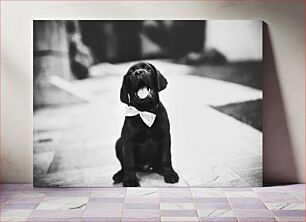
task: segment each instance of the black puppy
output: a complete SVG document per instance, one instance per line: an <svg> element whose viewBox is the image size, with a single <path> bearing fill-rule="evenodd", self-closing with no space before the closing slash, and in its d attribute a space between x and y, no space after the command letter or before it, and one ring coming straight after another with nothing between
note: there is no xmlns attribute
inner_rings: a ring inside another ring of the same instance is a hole
<svg viewBox="0 0 306 222"><path fill-rule="evenodd" d="M123 186L127 187L140 185L136 176L136 171L151 171L159 173L163 176L166 183L176 183L179 179L178 175L173 169L171 161L171 153L170 149L171 145L169 119L165 108L159 99L159 92L166 88L168 82L163 75L150 63L141 62L132 66L128 71L124 77L120 93L120 100L124 103L128 105L125 119L120 138L116 141L116 154L121 164L122 169L113 175L113 179L115 183L123 182Z"/></svg>

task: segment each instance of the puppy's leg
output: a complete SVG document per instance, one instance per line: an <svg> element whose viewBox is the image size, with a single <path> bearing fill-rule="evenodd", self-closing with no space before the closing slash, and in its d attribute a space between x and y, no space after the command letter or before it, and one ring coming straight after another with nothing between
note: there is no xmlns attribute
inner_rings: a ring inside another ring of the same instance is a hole
<svg viewBox="0 0 306 222"><path fill-rule="evenodd" d="M136 176L135 167L135 150L136 148L134 144L133 146L133 143L129 141L125 141L124 145L122 147L122 152L123 156L122 160L123 172L123 186L126 187L136 187L140 186L138 180Z"/></svg>
<svg viewBox="0 0 306 222"><path fill-rule="evenodd" d="M122 141L120 137L117 141L115 146L116 150L116 155L118 159L119 160L121 165L121 169L116 173L113 176L114 183L121 183L123 180L123 176L124 176L123 172L122 157L123 153L122 155Z"/></svg>
<svg viewBox="0 0 306 222"><path fill-rule="evenodd" d="M176 183L179 181L179 177L177 173L174 170L172 166L171 157L171 144L170 133L164 140L160 141L161 155L160 166L161 166L160 170L161 170L160 174L164 176L164 179L166 183Z"/></svg>

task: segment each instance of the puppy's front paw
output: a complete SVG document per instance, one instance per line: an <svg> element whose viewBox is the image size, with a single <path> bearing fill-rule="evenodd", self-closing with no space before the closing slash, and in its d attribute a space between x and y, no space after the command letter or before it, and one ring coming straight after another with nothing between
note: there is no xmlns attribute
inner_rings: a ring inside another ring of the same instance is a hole
<svg viewBox="0 0 306 222"><path fill-rule="evenodd" d="M170 172L164 175L164 179L166 183L177 183L179 181L179 177L177 173L173 171L174 172Z"/></svg>
<svg viewBox="0 0 306 222"><path fill-rule="evenodd" d="M123 175L124 177L123 172L121 169L119 172L118 170L118 172L114 174L113 179L114 183L116 184L117 183L121 183L123 180Z"/></svg>
<svg viewBox="0 0 306 222"><path fill-rule="evenodd" d="M137 178L126 178L128 179L124 179L123 182L123 186L126 187L138 187L140 186L139 182Z"/></svg>

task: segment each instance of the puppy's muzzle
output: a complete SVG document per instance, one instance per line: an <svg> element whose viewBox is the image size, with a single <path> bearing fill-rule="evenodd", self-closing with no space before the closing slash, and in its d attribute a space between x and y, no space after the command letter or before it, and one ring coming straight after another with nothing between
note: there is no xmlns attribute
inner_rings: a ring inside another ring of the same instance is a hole
<svg viewBox="0 0 306 222"><path fill-rule="evenodd" d="M134 75L138 78L139 78L148 71L144 70L146 69L138 69L134 71L133 74Z"/></svg>

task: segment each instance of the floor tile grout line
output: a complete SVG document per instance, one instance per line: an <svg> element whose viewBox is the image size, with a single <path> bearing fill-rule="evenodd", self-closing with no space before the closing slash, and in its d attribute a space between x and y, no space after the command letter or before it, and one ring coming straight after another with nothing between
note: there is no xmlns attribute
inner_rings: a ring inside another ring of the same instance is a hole
<svg viewBox="0 0 306 222"><path fill-rule="evenodd" d="M37 205L34 209L32 209L31 213L27 216L26 220L28 220L28 218L30 218L33 213L40 204L46 197L46 193L44 191L43 195L44 194L43 198L41 198L41 199Z"/></svg>
<svg viewBox="0 0 306 222"><path fill-rule="evenodd" d="M87 202L83 211L83 213L81 217L82 222L84 221L84 217L87 206L88 208L89 201L94 191L94 188L91 188L90 194L88 198Z"/></svg>
<svg viewBox="0 0 306 222"><path fill-rule="evenodd" d="M9 198L5 201L1 207L1 209L6 205L11 198L12 197ZM1 194L0 193L0 195L1 195ZM0 197L0 199L1 199L1 198Z"/></svg>
<svg viewBox="0 0 306 222"><path fill-rule="evenodd" d="M260 196L260 194L259 196L257 191L256 193L253 189L253 193L254 191L258 197L258 198L264 205L273 217L276 221L279 221L277 217L272 213L272 209L271 211L268 206L267 206L265 202Z"/></svg>
<svg viewBox="0 0 306 222"><path fill-rule="evenodd" d="M226 194L226 193L222 187L222 189L223 193L230 207L230 208L235 216L238 222L240 222L240 218L239 220L238 216L235 211L232 205L229 200L227 195Z"/></svg>
<svg viewBox="0 0 306 222"><path fill-rule="evenodd" d="M125 191L125 192L122 205L122 210L120 218L120 222L122 222L123 218L124 211L125 207L125 203L127 194L127 191L128 187L124 187Z"/></svg>
<svg viewBox="0 0 306 222"><path fill-rule="evenodd" d="M19 187L21 188L19 188L15 191L12 191L14 194L7 199L0 208L1 209L5 206L12 197L13 195L14 197L15 193L22 189L22 187L26 185L27 184L21 184L23 185ZM0 201L2 198L1 192L4 190L0 190Z"/></svg>
<svg viewBox="0 0 306 222"><path fill-rule="evenodd" d="M194 195L192 191L192 187L189 187L190 192L192 197L193 203L196 210L197 216L199 222L201 221L200 216L197 205L196 204Z"/></svg>
<svg viewBox="0 0 306 222"><path fill-rule="evenodd" d="M159 208L159 212L160 218L159 216L161 222L162 220L161 211L161 207L160 194L160 187L157 187L158 200Z"/></svg>

